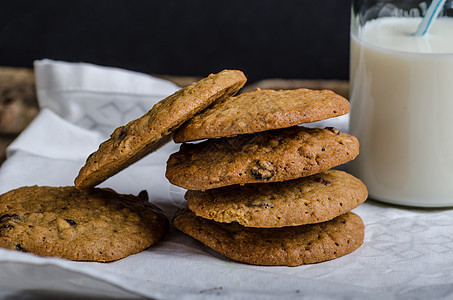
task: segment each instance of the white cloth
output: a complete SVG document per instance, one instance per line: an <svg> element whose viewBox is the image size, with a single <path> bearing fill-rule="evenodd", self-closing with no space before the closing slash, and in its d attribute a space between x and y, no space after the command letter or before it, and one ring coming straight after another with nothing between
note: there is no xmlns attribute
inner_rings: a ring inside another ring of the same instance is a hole
<svg viewBox="0 0 453 300"><path fill-rule="evenodd" d="M219 299L243 299L247 298L276 299L453 299L453 211L449 209L411 209L380 204L369 200L354 211L362 217L366 226L365 242L359 249L349 255L324 263L295 267L258 267L234 262L218 254L172 228L161 242L138 254L110 263L75 262L57 258L44 258L21 252L0 249L0 297L26 296L31 293L42 297L72 295L87 297L110 297L125 298L148 297L159 299L201 299L215 297ZM93 152L113 128L126 123L150 108L154 103L177 89L174 85L143 74L79 63L68 63L46 60L35 63L39 101L43 111L8 149L8 158L0 169L0 193L25 185L46 185L57 186L72 185L74 179L89 153ZM144 188L149 192L151 201L161 207L170 219L177 208L184 205L183 190L168 183L164 176L167 156L179 148L174 143L170 143L101 184L119 192L136 194ZM95 122L84 122L88 118Z"/></svg>
<svg viewBox="0 0 453 300"><path fill-rule="evenodd" d="M64 119L81 127L100 132L106 135L110 134L116 126L122 125L142 115L150 109L149 105L157 102L177 90L177 86L165 80L154 78L140 73L82 63L76 65L62 62L47 60L35 61L36 84L38 100L41 108L48 108L52 110Z"/></svg>

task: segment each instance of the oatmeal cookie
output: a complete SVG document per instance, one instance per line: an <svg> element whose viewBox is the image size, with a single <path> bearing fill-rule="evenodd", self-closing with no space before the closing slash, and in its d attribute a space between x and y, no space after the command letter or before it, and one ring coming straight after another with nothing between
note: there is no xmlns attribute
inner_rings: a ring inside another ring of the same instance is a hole
<svg viewBox="0 0 453 300"><path fill-rule="evenodd" d="M328 221L353 209L362 203L367 199L367 190L365 186L360 180L345 172L336 170L329 170L310 176L288 181L262 184L250 184L243 186L231 186L203 191L188 190L185 196L189 209L198 216L220 222L228 223L235 222L247 227L259 227L270 228L301 225Z"/></svg>
<svg viewBox="0 0 453 300"><path fill-rule="evenodd" d="M0 247L27 252L42 256L54 256L73 260L106 262L120 259L148 248L159 240L167 230L168 220L159 208L149 202L146 191L142 192L138 196L119 194L109 189L94 189L87 191L80 191L72 187L31 186L15 189L0 196Z"/></svg>
<svg viewBox="0 0 453 300"><path fill-rule="evenodd" d="M364 237L364 224L359 216L351 212L347 213L329 221L316 224L279 228L252 228L244 227L236 223L229 224L219 223L196 216L191 212L186 211L176 216L173 222L174 226L183 232L223 255L233 260L254 265L279 266L295 266L320 262L337 258L353 252L362 244Z"/></svg>
<svg viewBox="0 0 453 300"><path fill-rule="evenodd" d="M329 90L313 90L307 89L285 90L258 90L233 97L226 98L199 114L182 125L175 133L173 137L175 142L184 142L208 138L223 137L229 137L238 135L290 127L296 125L327 119L348 113L350 108L349 101Z"/></svg>
<svg viewBox="0 0 453 300"><path fill-rule="evenodd" d="M290 180L315 174L330 169L353 159L359 154L359 143L355 137L342 133L334 128L317 129L319 128L294 127L228 138L211 139L197 144L183 144L178 152L172 154L167 162L166 177L173 184L191 190L204 190L237 184L274 182Z"/></svg>

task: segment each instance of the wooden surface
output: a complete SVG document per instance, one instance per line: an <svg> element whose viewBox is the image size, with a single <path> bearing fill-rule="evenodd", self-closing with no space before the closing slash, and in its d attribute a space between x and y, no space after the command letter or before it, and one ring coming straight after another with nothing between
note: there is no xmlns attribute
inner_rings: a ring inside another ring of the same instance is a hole
<svg viewBox="0 0 453 300"><path fill-rule="evenodd" d="M14 139L33 119L38 114L39 110L36 94L34 72L30 69L5 67L0 67L0 164L5 160L5 149ZM330 89L347 98L349 93L348 81L332 80L304 80L296 79L292 80L274 79L268 79L257 82L247 84L241 92L253 91L257 88L266 89L294 89L299 88L322 89ZM186 77L158 75L152 75L169 80L182 87L200 79L196 77Z"/></svg>

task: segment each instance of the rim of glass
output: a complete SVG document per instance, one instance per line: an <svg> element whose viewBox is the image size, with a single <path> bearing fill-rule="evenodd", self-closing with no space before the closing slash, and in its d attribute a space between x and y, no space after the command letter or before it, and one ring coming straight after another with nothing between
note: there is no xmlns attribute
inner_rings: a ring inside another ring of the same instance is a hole
<svg viewBox="0 0 453 300"><path fill-rule="evenodd" d="M407 55L422 56L453 56L453 52L441 53L431 53L415 52L400 50L391 49L384 47L365 41L356 34L354 32L354 26L360 27L358 26L364 26L367 22L379 19L388 18L415 18L410 16L406 17L399 17L385 16L368 20L361 25L357 23L354 25L353 21L354 15L351 15L350 39L354 38L361 44L387 52L394 53L398 53ZM448 18L453 20L453 17L443 16L440 18ZM417 17L420 18L422 17Z"/></svg>

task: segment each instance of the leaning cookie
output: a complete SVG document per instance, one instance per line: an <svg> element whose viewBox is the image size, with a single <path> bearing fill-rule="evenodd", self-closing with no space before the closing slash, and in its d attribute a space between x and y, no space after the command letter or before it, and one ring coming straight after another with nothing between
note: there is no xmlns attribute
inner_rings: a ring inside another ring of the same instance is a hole
<svg viewBox="0 0 453 300"><path fill-rule="evenodd" d="M227 138L209 140L196 144L183 144L178 152L171 155L167 162L166 177L173 184L191 190L206 190L230 185L239 184L285 181L315 174L347 162L355 158L359 152L359 143L355 137L340 132L334 128L319 129L295 126L295 127Z"/></svg>
<svg viewBox="0 0 453 300"><path fill-rule="evenodd" d="M244 227L235 223L230 224L220 223L198 217L187 211L176 216L173 222L174 226L183 232L223 255L231 259L241 262L256 265L279 266L295 266L320 262L329 260L343 256L354 251L363 243L364 235L364 225L360 217L353 213L349 212L330 221L316 224L279 228L252 228Z"/></svg>
<svg viewBox="0 0 453 300"><path fill-rule="evenodd" d="M138 253L156 243L164 234L168 227L168 220L159 208L148 202L147 195L144 191L138 196L119 194L109 189L95 189L88 191L80 191L72 187L62 187L32 186L15 189L0 196L0 247L27 252L42 256L52 256L81 261L97 261L102 262L118 260L132 254Z"/></svg>
<svg viewBox="0 0 453 300"><path fill-rule="evenodd" d="M227 98L223 101L217 103L188 121L175 131L173 138L175 142L184 142L208 138L225 137L290 127L295 125L322 120L346 114L350 108L349 101L329 90L320 90L298 89L296 90L258 90L233 97Z"/></svg>
<svg viewBox="0 0 453 300"><path fill-rule="evenodd" d="M277 227L294 226L328 221L353 209L362 203L367 199L367 190L364 184L358 179L344 171L330 170L318 174L289 181L261 184L251 184L243 186L232 186L204 191L188 190L185 196L189 209L198 216L220 222L228 223L235 222L247 227L273 228Z"/></svg>
<svg viewBox="0 0 453 300"><path fill-rule="evenodd" d="M246 77L241 71L233 70L225 70L217 74L213 74L178 91L154 105L152 109L140 118L130 122L126 125L118 128L113 132L109 140L102 143L97 151L90 155L75 180L75 187L82 190L92 188L155 150L168 141L171 133L182 124L196 114L210 105L214 102L235 94L246 83Z"/></svg>

